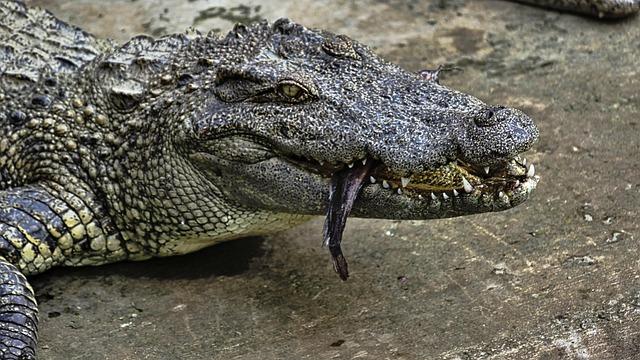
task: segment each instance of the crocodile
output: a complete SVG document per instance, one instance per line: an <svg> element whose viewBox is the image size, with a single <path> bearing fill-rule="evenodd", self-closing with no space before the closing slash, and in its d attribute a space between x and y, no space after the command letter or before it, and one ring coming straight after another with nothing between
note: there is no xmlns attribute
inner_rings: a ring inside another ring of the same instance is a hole
<svg viewBox="0 0 640 360"><path fill-rule="evenodd" d="M640 0L516 0L516 1L543 7L583 14L600 18L610 19L623 18L636 13L640 10Z"/></svg>
<svg viewBox="0 0 640 360"><path fill-rule="evenodd" d="M339 244L348 216L397 219L429 219L505 210L526 201L539 182L533 165L520 156L534 144L539 134L531 118L515 108L491 105L440 84L439 70L410 73L376 56L370 49L347 36L306 28L287 19L236 26L226 35L193 31L159 37L138 36L121 45L91 35L54 17L51 13L13 1L0 1L0 354L3 359L32 359L36 356L38 315L37 303L26 276L37 274L56 266L80 266L185 254L226 240L284 230L318 215L325 215L323 239L340 279L347 280L348 266ZM637 2L592 1L612 6L576 10L610 17L637 11Z"/></svg>

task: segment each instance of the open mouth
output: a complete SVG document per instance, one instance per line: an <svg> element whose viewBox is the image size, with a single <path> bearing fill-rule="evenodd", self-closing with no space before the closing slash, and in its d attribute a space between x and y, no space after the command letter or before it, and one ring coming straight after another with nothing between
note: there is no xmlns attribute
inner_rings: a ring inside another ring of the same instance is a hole
<svg viewBox="0 0 640 360"><path fill-rule="evenodd" d="M515 191L528 181L536 178L534 165L528 162L526 158L518 156L497 165L484 167L476 166L457 160L423 173L404 177L393 174L384 164L367 158L349 163L329 164L318 162L314 163L306 161L293 161L299 165L326 178L331 178L345 171L361 171L366 168L365 184L378 184L381 188L401 194L423 198L424 196L449 198L476 192L486 194L503 195Z"/></svg>
<svg viewBox="0 0 640 360"><path fill-rule="evenodd" d="M343 281L348 278L348 267L340 246L346 221L363 186L379 186L381 191L389 191L398 196L407 196L425 202L437 202L438 206L469 203L474 201L493 202L507 204L502 208L509 208L515 206L535 188L539 178L535 173L535 167L524 158L517 156L499 164L488 167L472 165L459 160L451 162L426 172L405 177L395 175L382 163L373 159L365 158L346 164L330 164L312 161L294 160L296 164L331 180L331 186L323 234L323 245L329 247L335 270Z"/></svg>

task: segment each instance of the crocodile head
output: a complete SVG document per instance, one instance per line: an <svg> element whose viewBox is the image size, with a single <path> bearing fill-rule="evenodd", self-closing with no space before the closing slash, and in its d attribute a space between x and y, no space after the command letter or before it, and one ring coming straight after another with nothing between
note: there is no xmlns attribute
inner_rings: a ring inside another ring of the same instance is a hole
<svg viewBox="0 0 640 360"><path fill-rule="evenodd" d="M325 239L336 259L340 257L338 245L347 215L393 219L430 219L508 209L526 200L537 183L534 167L518 156L536 141L538 132L530 117L513 108L488 105L474 97L442 86L431 76L408 72L379 58L366 47L344 36L309 29L281 19L271 26L238 27L219 43L211 57L216 59L207 95L185 121L191 132L190 160L217 184L227 200L245 207L276 212L316 215L326 214Z"/></svg>

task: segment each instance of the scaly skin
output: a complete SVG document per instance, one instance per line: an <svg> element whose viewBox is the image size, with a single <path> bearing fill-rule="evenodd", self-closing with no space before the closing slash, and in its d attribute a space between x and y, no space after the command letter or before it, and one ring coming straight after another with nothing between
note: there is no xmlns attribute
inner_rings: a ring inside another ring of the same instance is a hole
<svg viewBox="0 0 640 360"><path fill-rule="evenodd" d="M59 265L80 266L187 253L224 240L285 229L326 211L331 183L341 183L343 173L369 182L356 192L344 187L346 197L356 197L352 213L357 216L402 219L427 219L509 209L525 201L538 182L533 169L516 156L530 147L539 135L530 118L518 110L485 104L476 98L439 85L436 72L409 73L379 58L364 46L344 36L308 29L285 20L237 27L223 38L192 32L159 38L137 37L121 46L96 38L53 17L50 13L11 1L0 1L0 272L0 354L3 359L35 359L37 331L37 307L32 290L25 277Z"/></svg>

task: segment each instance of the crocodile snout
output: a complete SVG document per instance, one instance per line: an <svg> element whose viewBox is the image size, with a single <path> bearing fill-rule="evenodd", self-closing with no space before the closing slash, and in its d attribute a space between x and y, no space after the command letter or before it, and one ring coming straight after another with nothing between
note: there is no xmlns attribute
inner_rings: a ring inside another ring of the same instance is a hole
<svg viewBox="0 0 640 360"><path fill-rule="evenodd" d="M457 139L461 158L470 163L478 165L489 165L509 159L529 149L537 140L539 132L532 119L522 111L512 108L500 106L496 107L489 106L478 111L471 113L470 118L465 122Z"/></svg>

